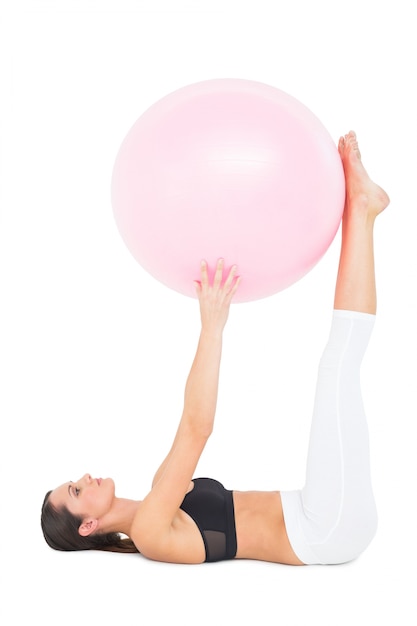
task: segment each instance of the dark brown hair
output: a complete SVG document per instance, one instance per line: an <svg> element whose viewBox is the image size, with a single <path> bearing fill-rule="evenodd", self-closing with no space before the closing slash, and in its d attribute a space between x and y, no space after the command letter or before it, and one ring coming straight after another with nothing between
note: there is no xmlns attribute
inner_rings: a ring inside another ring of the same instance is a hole
<svg viewBox="0 0 417 626"><path fill-rule="evenodd" d="M53 506L49 498L51 491L46 494L42 507L41 516L41 526L46 541L51 548L62 551L95 550L128 553L135 553L139 552L133 542L130 538L123 538L120 534L115 532L105 534L101 533L97 533L84 537L79 534L79 528L82 522L82 518L71 514L68 509L64 506L58 509Z"/></svg>

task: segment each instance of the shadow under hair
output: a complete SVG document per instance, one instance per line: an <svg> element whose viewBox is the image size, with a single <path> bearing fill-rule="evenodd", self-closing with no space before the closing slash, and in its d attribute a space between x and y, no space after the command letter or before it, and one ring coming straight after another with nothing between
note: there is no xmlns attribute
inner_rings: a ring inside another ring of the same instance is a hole
<svg viewBox="0 0 417 626"><path fill-rule="evenodd" d="M130 538L124 538L117 532L103 534L98 533L84 537L79 534L79 528L82 522L82 518L71 514L65 506L58 509L52 505L49 498L51 491L46 494L42 507L41 516L41 525L44 537L48 545L55 550L66 551L95 550L125 553L139 553L138 549Z"/></svg>

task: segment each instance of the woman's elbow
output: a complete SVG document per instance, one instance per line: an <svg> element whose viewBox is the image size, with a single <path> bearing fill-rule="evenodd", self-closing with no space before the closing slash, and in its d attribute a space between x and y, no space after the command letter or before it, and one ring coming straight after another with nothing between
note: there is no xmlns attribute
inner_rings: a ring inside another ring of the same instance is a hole
<svg viewBox="0 0 417 626"><path fill-rule="evenodd" d="M213 419L202 419L201 413L198 417L189 414L187 419L189 431L195 439L196 438L200 439L204 442L207 441L210 437L213 431Z"/></svg>

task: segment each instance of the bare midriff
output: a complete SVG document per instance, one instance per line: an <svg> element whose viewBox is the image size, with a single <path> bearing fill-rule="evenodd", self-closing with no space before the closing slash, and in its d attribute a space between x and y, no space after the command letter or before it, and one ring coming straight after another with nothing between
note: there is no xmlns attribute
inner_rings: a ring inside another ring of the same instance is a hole
<svg viewBox="0 0 417 626"><path fill-rule="evenodd" d="M233 491L235 514L235 519L237 539L237 551L236 558L247 559L253 559L293 565L303 565L294 552L289 541L286 531L280 495L278 491L269 492L257 491Z"/></svg>

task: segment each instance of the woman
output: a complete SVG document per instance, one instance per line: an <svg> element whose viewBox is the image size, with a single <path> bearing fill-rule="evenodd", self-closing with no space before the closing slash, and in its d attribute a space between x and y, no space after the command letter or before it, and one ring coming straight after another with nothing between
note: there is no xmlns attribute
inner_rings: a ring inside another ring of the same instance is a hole
<svg viewBox="0 0 417 626"><path fill-rule="evenodd" d="M355 134L351 131L339 140L339 150L346 178L346 200L342 225L342 243L330 337L320 363L309 448L306 483L301 491L279 492L231 492L212 479L193 479L194 471L213 428L216 405L223 330L228 317L230 303L240 283L234 266L223 281L223 260L218 262L214 279L210 284L206 262L201 264L201 279L196 285L201 317L201 332L195 358L186 384L183 414L171 450L155 474L151 490L143 501L116 498L113 479L93 479L88 474L75 483L67 482L46 495L42 511L42 526L45 537L51 547L62 550L95 549L116 551L141 552L145 557L166 562L195 563L235 558L255 559L293 565L342 563L356 558L369 544L376 530L377 519L370 477L367 425L361 399L359 372L361 363L375 319L376 301L373 249L373 227L376 216L390 203L387 194L369 178L362 164Z"/></svg>

